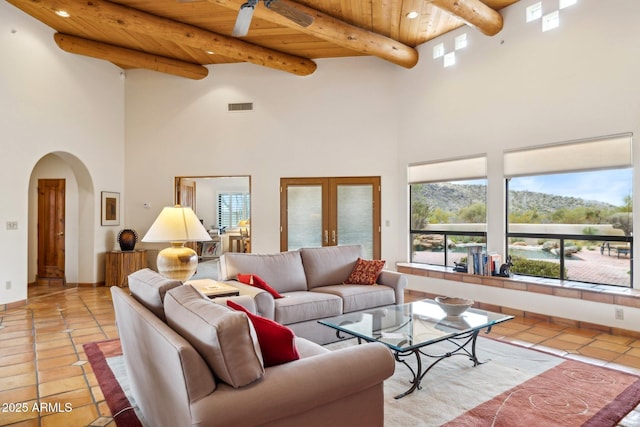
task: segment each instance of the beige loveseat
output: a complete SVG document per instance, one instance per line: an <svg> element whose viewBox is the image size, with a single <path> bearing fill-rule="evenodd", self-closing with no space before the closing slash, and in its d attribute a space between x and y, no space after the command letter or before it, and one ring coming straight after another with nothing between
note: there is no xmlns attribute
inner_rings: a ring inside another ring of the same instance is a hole
<svg viewBox="0 0 640 427"><path fill-rule="evenodd" d="M129 276L129 284L132 295L125 289L113 286L111 290L127 374L134 399L142 413L143 423L153 427L220 426L382 426L384 418L383 381L394 372L395 362L389 350L382 344L367 344L331 351L298 336L294 340L301 359L265 368L253 326L245 313L235 311L204 297L191 286L164 279L152 270L144 269ZM252 298L240 296L237 300L251 311L255 308Z"/></svg>
<svg viewBox="0 0 640 427"><path fill-rule="evenodd" d="M352 313L374 308L403 303L407 277L394 271L383 270L378 277L376 285L344 285L359 257L362 258L364 249L361 245L346 245L314 248L305 248L293 251L270 254L226 253L220 258L218 279L227 282L240 289L241 295L252 295L259 314L291 328L297 336L304 337L320 344L325 344L337 340L336 331L319 324L318 320L347 313ZM276 299L268 292L236 281L238 274L253 274L259 276L285 298Z"/></svg>

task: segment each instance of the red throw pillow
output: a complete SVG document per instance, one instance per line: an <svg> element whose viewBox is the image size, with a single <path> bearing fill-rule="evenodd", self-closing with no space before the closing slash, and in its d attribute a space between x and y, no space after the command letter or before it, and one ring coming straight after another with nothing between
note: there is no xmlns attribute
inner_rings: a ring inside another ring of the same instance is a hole
<svg viewBox="0 0 640 427"><path fill-rule="evenodd" d="M374 285L380 273L383 269L386 263L386 260L366 260L359 258L354 268L345 283L346 284Z"/></svg>
<svg viewBox="0 0 640 427"><path fill-rule="evenodd" d="M269 292L275 299L284 297L281 295L274 289L263 280L260 276L251 274L238 274L236 279L242 283L250 285L264 290Z"/></svg>
<svg viewBox="0 0 640 427"><path fill-rule="evenodd" d="M245 312L253 324L261 350L265 367L275 366L299 359L300 357L295 344L295 335L291 329L272 320L253 314L242 306L230 300L227 300L227 305L235 310Z"/></svg>

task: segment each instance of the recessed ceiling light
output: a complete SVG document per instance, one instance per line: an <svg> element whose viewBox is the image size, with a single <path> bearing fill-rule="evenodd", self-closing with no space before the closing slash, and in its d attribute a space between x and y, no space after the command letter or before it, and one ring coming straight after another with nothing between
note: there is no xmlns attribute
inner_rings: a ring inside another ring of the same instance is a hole
<svg viewBox="0 0 640 427"><path fill-rule="evenodd" d="M417 11L412 11L408 13L407 12L406 17L408 19L414 19L418 17L419 15Z"/></svg>
<svg viewBox="0 0 640 427"><path fill-rule="evenodd" d="M70 15L67 11L61 10L56 10L55 12L58 16L66 18L70 17Z"/></svg>
<svg viewBox="0 0 640 427"><path fill-rule="evenodd" d="M216 53L213 51L209 50L205 52L209 55L213 55Z"/></svg>

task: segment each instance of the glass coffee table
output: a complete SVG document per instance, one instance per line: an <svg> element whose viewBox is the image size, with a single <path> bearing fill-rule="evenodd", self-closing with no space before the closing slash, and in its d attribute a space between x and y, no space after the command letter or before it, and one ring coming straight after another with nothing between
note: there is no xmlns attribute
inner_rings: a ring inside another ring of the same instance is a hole
<svg viewBox="0 0 640 427"><path fill-rule="evenodd" d="M476 355L476 343L479 332L485 328L485 333L489 333L493 325L513 319L512 316L471 308L458 317L448 317L434 300L424 300L400 305L383 307L356 313L350 313L320 320L319 323L335 329L338 337L343 338L345 333L368 342L381 342L392 350L397 361L407 366L413 376L410 388L395 398L401 398L421 388L421 382L428 371L441 361L455 355L467 356L475 366L481 364ZM429 351L429 346L442 342L446 345L446 350ZM415 355L417 364L415 369L406 361ZM422 365L425 357L433 360L426 368Z"/></svg>

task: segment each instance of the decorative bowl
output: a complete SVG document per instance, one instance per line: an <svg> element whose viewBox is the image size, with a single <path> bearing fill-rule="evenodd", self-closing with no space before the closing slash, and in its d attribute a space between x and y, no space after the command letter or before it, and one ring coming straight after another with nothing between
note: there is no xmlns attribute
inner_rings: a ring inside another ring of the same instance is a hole
<svg viewBox="0 0 640 427"><path fill-rule="evenodd" d="M474 301L469 299L456 297L437 296L435 299L436 302L445 313L449 317L457 317L463 314L467 309L473 305Z"/></svg>

